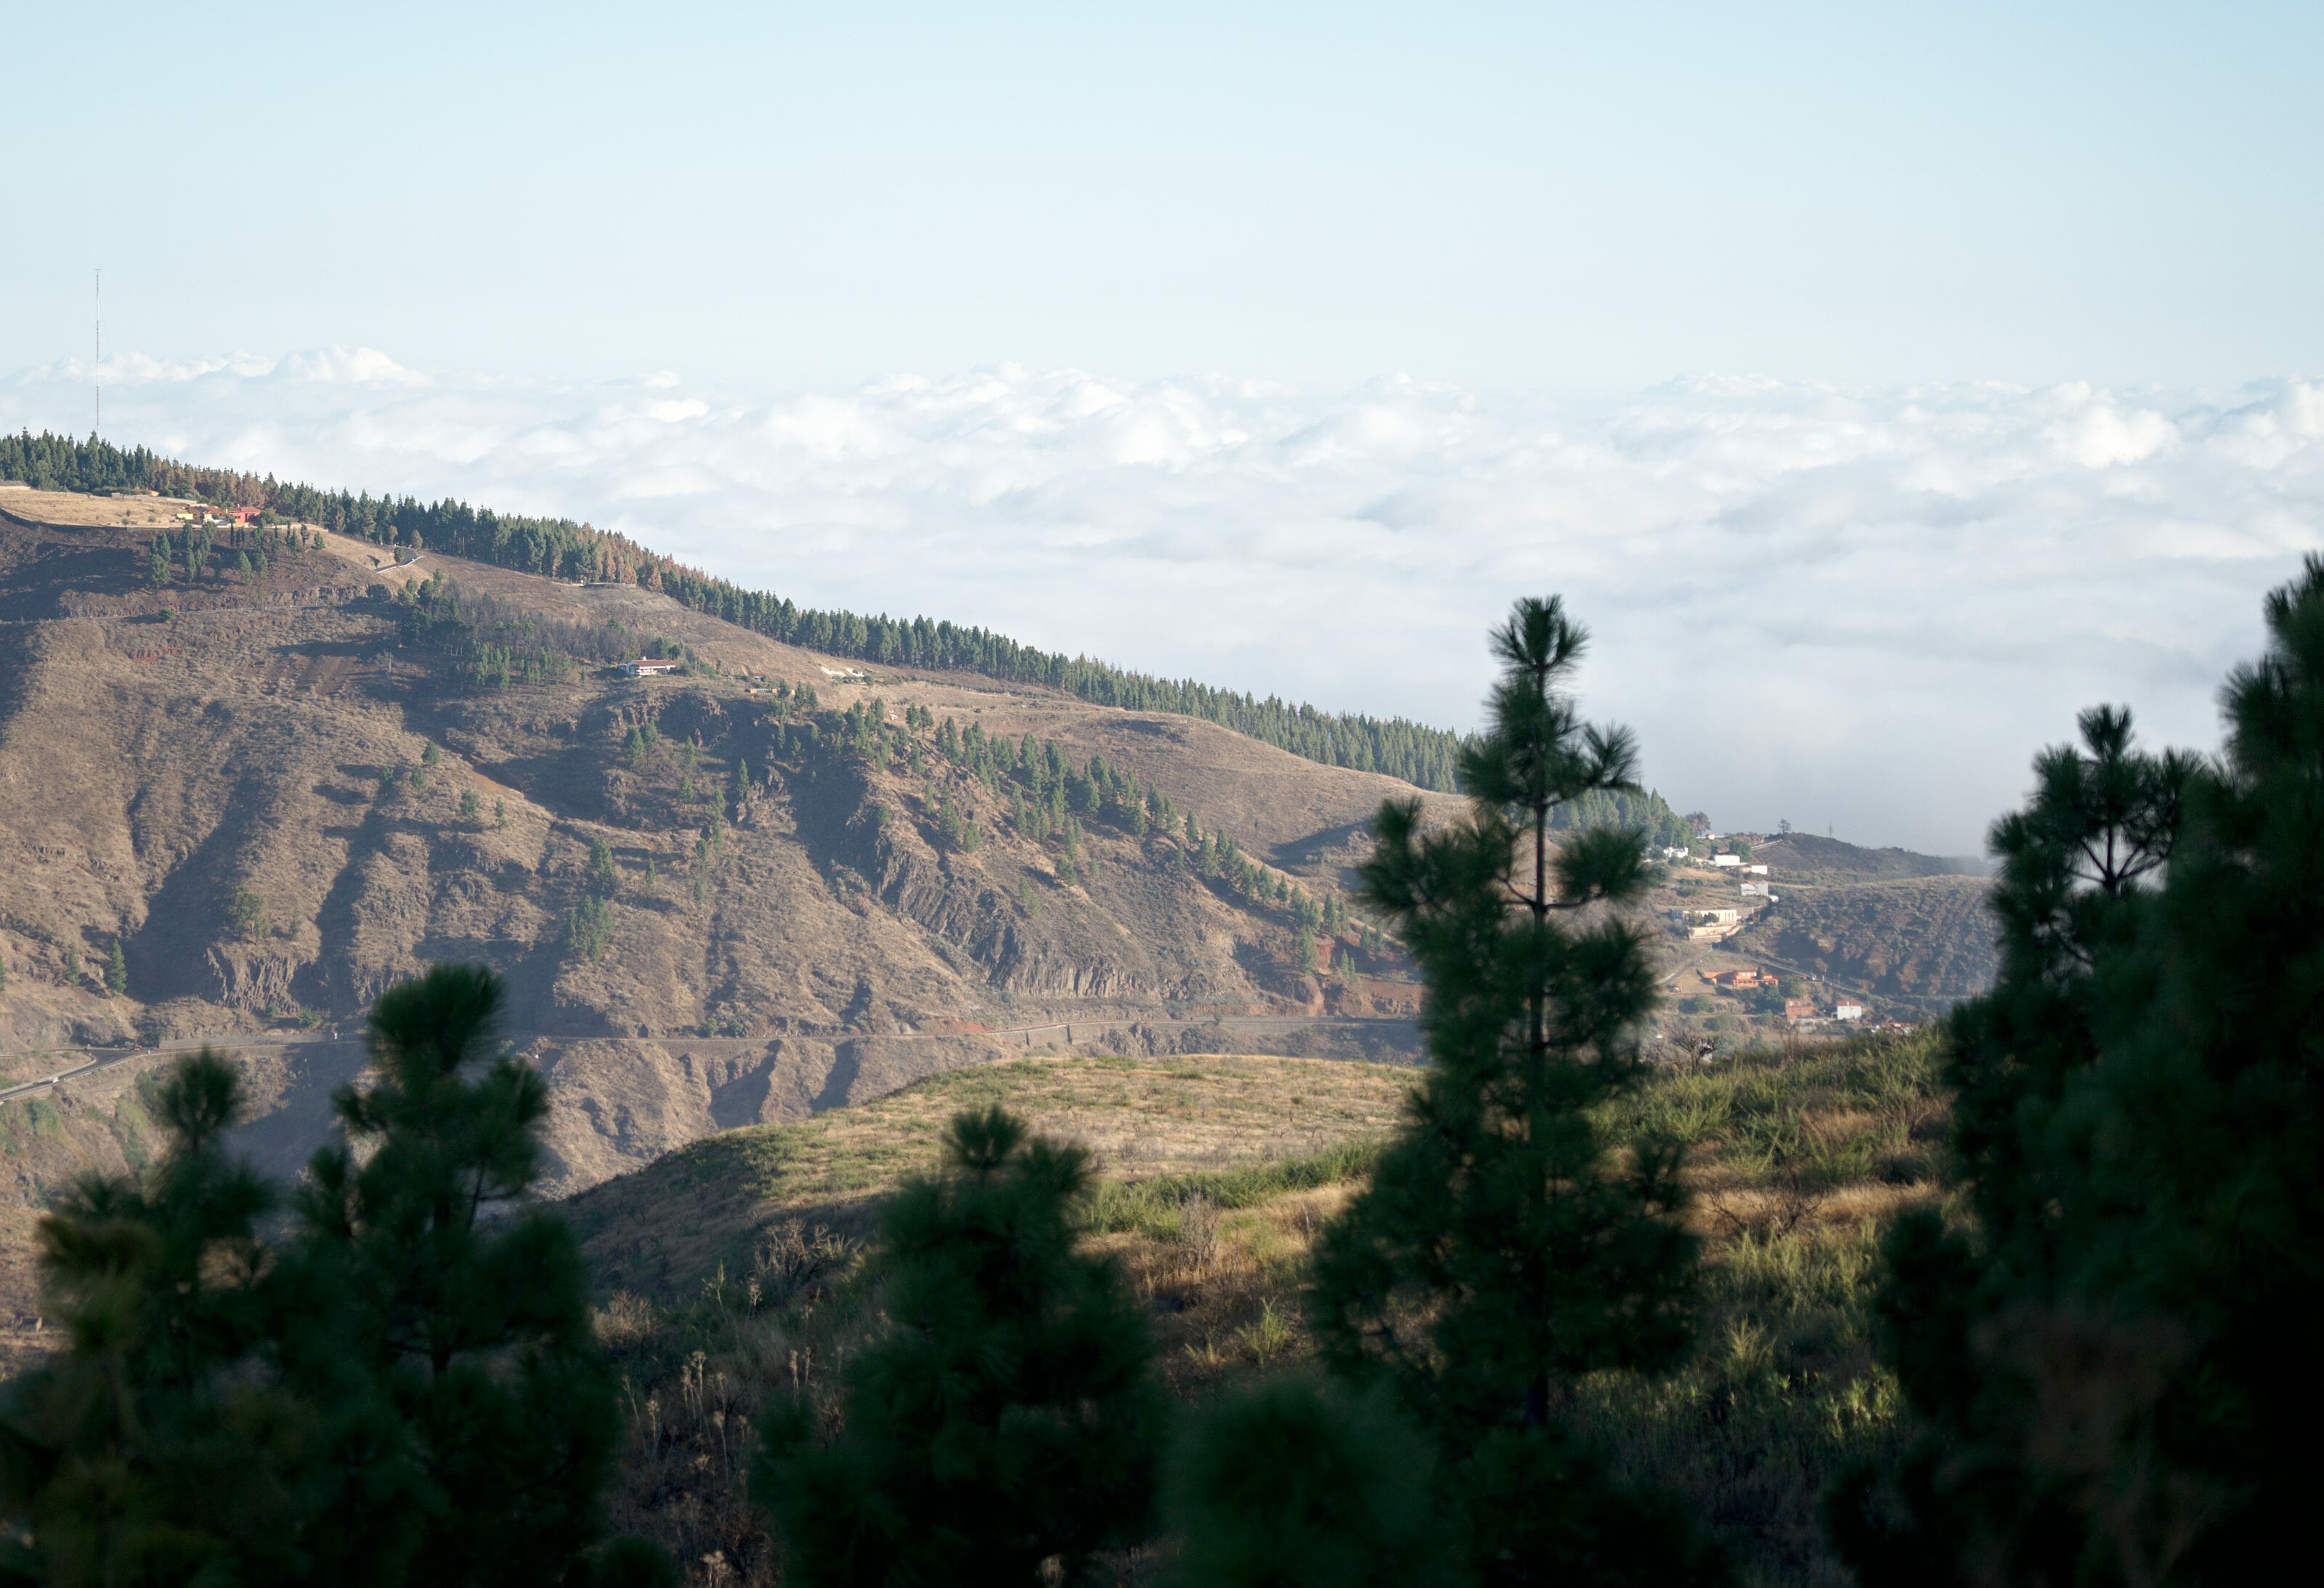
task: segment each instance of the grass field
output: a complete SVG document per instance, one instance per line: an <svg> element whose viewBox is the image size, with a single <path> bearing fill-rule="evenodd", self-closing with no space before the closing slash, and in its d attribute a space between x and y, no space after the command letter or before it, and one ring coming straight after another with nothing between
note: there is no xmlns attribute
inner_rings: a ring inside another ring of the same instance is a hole
<svg viewBox="0 0 2324 1588"><path fill-rule="evenodd" d="M959 1108L997 1102L1097 1152L1102 1180L1087 1212L1092 1244L1115 1254L1150 1310L1167 1377L1182 1397L1197 1401L1238 1377L1296 1362L1307 1353L1301 1292L1308 1244L1368 1169L1413 1071L1296 1058L1185 1059L1060 1058L986 1066L935 1079L880 1102L796 1125L730 1133L578 1199L573 1207L604 1287L598 1321L628 1382L631 1427L617 1521L665 1538L700 1582L771 1582L770 1547L742 1501L754 1415L769 1395L804 1394L831 1411L847 1349L873 1322L853 1280L881 1193L936 1161L942 1124ZM1617 1131L1650 1125L1687 1138L1709 1271L1701 1348L1690 1366L1657 1383L1612 1377L1583 1385L1576 1414L1631 1473L1683 1489L1723 1537L1752 1583L1842 1583L1848 1579L1825 1555L1815 1512L1821 1489L1848 1460L1884 1451L1895 1437L1896 1391L1869 1349L1868 1308L1880 1225L1904 1205L1934 1196L1941 1104L1933 1088L1933 1042L1919 1037L1755 1051L1711 1069L1654 1077L1609 1118ZM1153 1581L1157 1563L1139 1556L1116 1563L1123 1583Z"/></svg>

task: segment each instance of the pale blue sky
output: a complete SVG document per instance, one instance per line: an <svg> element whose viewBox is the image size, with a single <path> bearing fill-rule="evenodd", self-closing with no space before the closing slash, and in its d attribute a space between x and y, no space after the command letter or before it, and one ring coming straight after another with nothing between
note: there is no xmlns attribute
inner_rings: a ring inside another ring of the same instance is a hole
<svg viewBox="0 0 2324 1588"><path fill-rule="evenodd" d="M1602 393L1697 371L1887 383L1984 379L2213 385L2324 367L2322 5L1334 5L392 6L357 18L327 6L12 6L0 122L11 243L0 252L0 372L86 353L89 267L107 267L107 344L165 356L368 344L413 365L551 378L660 370L784 389L1008 361L1148 375L1218 371L1296 381L1342 381L1397 370L1497 390Z"/></svg>

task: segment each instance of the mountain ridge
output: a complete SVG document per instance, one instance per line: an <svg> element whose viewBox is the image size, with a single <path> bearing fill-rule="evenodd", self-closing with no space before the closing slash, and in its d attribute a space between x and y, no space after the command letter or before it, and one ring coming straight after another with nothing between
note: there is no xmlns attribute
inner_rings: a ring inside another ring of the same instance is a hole
<svg viewBox="0 0 2324 1588"><path fill-rule="evenodd" d="M1171 680L1030 647L982 629L922 618L904 620L806 608L703 573L621 535L566 519L501 514L447 499L436 503L282 483L269 476L185 464L150 451L28 431L0 438L0 479L16 479L40 490L97 491L143 489L217 504L253 508L386 546L438 546L476 560L553 577L632 583L774 638L822 653L881 664L938 667L1065 689L1095 703L1202 717L1327 765L1384 772L1441 792L1453 788L1463 736L1397 718L1329 712L1182 679Z"/></svg>
<svg viewBox="0 0 2324 1588"><path fill-rule="evenodd" d="M245 1035L297 1018L351 1022L390 981L447 957L494 964L558 1100L559 1183L583 1184L743 1117L788 1118L1019 1046L992 1032L1067 1023L1148 1044L1196 1041L1204 1019L1309 1015L1407 1021L1413 997L1388 950L1345 918L1344 874L1381 799L1413 790L1383 776L1322 766L1193 717L1096 708L1062 691L918 669L862 676L629 583L584 588L423 549L415 563L347 537L275 527L179 547L159 585L148 577L152 532L183 510L164 500L9 494L18 523L0 530L0 612L23 641L0 698L0 789L17 802L0 844L21 885L0 908L0 1038L17 1050L172 1033ZM458 671L474 635L461 602L488 603L543 643L614 629L686 658L681 677L623 678L575 664L546 682L476 689ZM106 996L97 972L117 944L124 959L123 997ZM742 1041L750 1055L698 1047Z"/></svg>

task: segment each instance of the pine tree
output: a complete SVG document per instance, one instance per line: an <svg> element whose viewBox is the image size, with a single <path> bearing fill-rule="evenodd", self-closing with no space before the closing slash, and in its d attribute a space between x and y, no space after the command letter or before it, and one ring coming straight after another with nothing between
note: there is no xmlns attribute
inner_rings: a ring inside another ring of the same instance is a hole
<svg viewBox="0 0 2324 1588"><path fill-rule="evenodd" d="M319 1565L316 1581L373 1580L368 1551L381 1530L418 1527L403 1580L449 1584L558 1584L602 1531L596 1497L611 1473L617 1424L612 1378L589 1327L586 1275L570 1226L530 1195L542 1166L538 1128L547 1111L545 1085L531 1069L490 1042L503 996L501 981L484 967L443 965L383 995L372 1015L375 1084L342 1089L334 1103L347 1142L317 1153L299 1201L303 1240L290 1282L313 1296L355 1298L355 1308L336 1329L295 1335L283 1349L287 1368L324 1402L373 1412L340 1426L348 1439L393 1426L403 1431L381 1452L382 1476L410 1484L410 1517L381 1517L360 1467L337 1496L342 1558Z"/></svg>
<svg viewBox="0 0 2324 1588"><path fill-rule="evenodd" d="M1433 1455L1426 1443L1379 1396L1360 1399L1305 1379L1285 1378L1241 1390L1202 1414L1177 1443L1165 1490L1170 1528L1181 1540L1180 1580L1209 1588L1416 1588L1457 1580L1429 1492Z"/></svg>
<svg viewBox="0 0 2324 1588"><path fill-rule="evenodd" d="M127 972L124 948L120 940L115 938L111 946L103 977L104 985L108 994L116 996L125 996L127 989Z"/></svg>
<svg viewBox="0 0 2324 1588"><path fill-rule="evenodd" d="M68 987L78 983L81 972L81 959L77 946L68 943L62 950L62 966L64 979Z"/></svg>
<svg viewBox="0 0 2324 1588"><path fill-rule="evenodd" d="M553 1214L493 1220L493 1203L530 1174L541 1095L539 1079L506 1062L471 1088L440 1066L399 1065L368 1101L343 1091L339 1108L372 1151L359 1171L343 1149L319 1155L300 1230L273 1246L261 1234L275 1200L271 1188L225 1149L242 1099L235 1064L207 1048L171 1069L155 1106L165 1146L143 1181L97 1175L78 1180L41 1225L47 1309L65 1326L60 1349L0 1392L0 1574L74 1588L137 1583L382 1585L437 1581L669 1588L676 1572L660 1551L635 1540L600 1543L593 1497L606 1471L613 1415L606 1370L587 1333L578 1253ZM497 987L482 969L437 972L383 998L376 1030L383 1044L473 1050L474 1010L490 1013ZM466 982L466 999L443 996L451 978Z"/></svg>
<svg viewBox="0 0 2324 1588"><path fill-rule="evenodd" d="M2305 1581L2324 1577L2324 1547L2310 1519L2324 1391L2305 1370L2324 1293L2324 1095L2315 1037L2324 1024L2324 560L2311 556L2301 576L2267 599L2268 650L2227 681L2225 752L2216 762L2136 750L2128 712L2102 707L2082 714L2080 748L2054 748L2036 757L2034 799L1993 829L2002 967L1991 993L1956 1013L1949 1027L1954 1170L1969 1221L1910 1214L1893 1228L1882 1311L1891 1357L1919 1427L1901 1463L1844 1483L1830 1509L1836 1539L1866 1584Z"/></svg>
<svg viewBox="0 0 2324 1588"><path fill-rule="evenodd" d="M1655 994L1643 932L1609 909L1636 898L1647 882L1640 841L1611 829L1576 833L1554 853L1547 840L1553 812L1592 791L1633 788L1634 748L1626 731L1585 726L1563 689L1586 640L1555 598L1522 601L1493 642L1505 672L1491 698L1492 730L1463 758L1471 810L1463 824L1424 834L1417 801L1385 803L1363 876L1369 901L1397 923L1428 987L1422 1029L1433 1062L1370 1184L1323 1233L1314 1263L1311 1308L1324 1359L1360 1382L1383 1378L1438 1439L1466 1525L1470 1563L1483 1582L1616 1581L1624 1571L1677 1583L1718 1576L1719 1568L1662 1504L1617 1485L1558 1420L1574 1381L1588 1373L1668 1370L1691 1345L1697 1243L1677 1220L1683 1200L1676 1144L1640 1138L1618 1158L1591 1111L1641 1074L1636 1041Z"/></svg>
<svg viewBox="0 0 2324 1588"><path fill-rule="evenodd" d="M887 1208L872 1272L890 1326L847 1363L844 1431L825 1444L798 1409L770 1418L756 1492L768 1496L785 1547L785 1581L801 1585L934 1583L1036 1585L1053 1559L1071 1583L1094 1551L1143 1537L1150 1512L1155 1446L1167 1403L1154 1374L1144 1316L1113 1263L1078 1250L1074 1214L1091 1180L1084 1151L1027 1137L1020 1123L996 1108L956 1116L947 1135L947 1172L907 1184Z"/></svg>
<svg viewBox="0 0 2324 1588"><path fill-rule="evenodd" d="M225 1151L225 1135L240 1113L240 1084L231 1061L206 1048L171 1070L155 1108L166 1144L144 1181L97 1175L77 1180L38 1226L47 1313L61 1326L62 1350L10 1382L0 1395L0 1512L10 1525L0 1545L0 1569L15 1580L92 1588L118 1583L216 1580L283 1583L301 1580L295 1525L309 1501L300 1492L300 1418L263 1367L266 1256L255 1227L272 1202L267 1186Z"/></svg>

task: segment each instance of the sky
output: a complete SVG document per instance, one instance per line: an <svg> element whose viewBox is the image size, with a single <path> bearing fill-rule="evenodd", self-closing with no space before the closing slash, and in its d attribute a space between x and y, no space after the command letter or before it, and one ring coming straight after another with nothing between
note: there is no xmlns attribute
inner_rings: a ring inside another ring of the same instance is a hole
<svg viewBox="0 0 2324 1588"><path fill-rule="evenodd" d="M2023 792L2027 758L2094 699L2126 700L2161 738L2208 745L2219 675L2259 643L2259 599L2324 537L2322 95L2324 6L907 6L844 7L48 7L11 18L12 92L0 105L11 241L0 252L0 425L88 429L93 269L102 266L106 435L291 477L572 514L807 602L946 616L1124 665L1465 728L1484 688L1483 629L1521 591L1562 590L1599 636L1585 704L1640 731L1648 776L1683 808L1960 853Z"/></svg>

